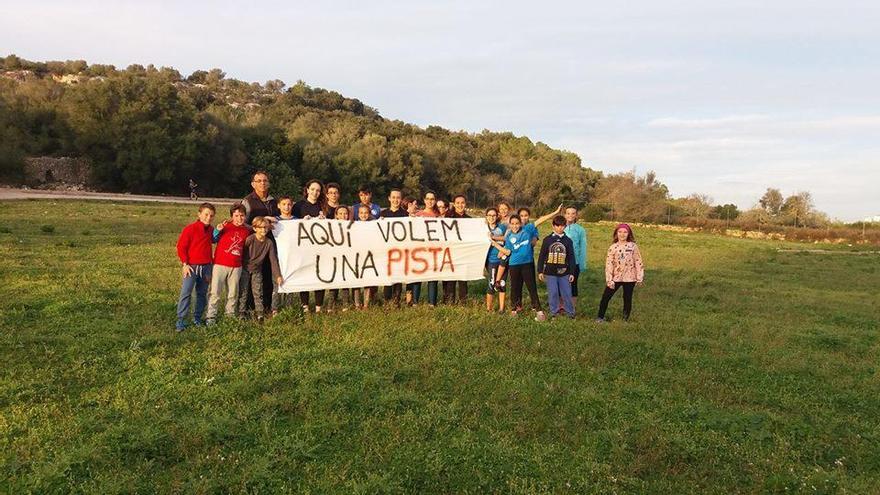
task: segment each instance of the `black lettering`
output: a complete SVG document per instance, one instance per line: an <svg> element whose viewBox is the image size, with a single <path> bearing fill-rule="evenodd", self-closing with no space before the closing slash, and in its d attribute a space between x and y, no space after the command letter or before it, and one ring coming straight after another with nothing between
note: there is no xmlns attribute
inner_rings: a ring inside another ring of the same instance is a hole
<svg viewBox="0 0 880 495"><path fill-rule="evenodd" d="M414 223L411 219L409 222L409 234L410 240L415 241L425 241L425 239L423 238L419 238L414 235L413 228L413 223Z"/></svg>
<svg viewBox="0 0 880 495"><path fill-rule="evenodd" d="M403 223L399 221L395 221L392 225L392 234L397 241L400 242L405 241L407 233L406 231L406 227ZM400 226L400 229L396 228Z"/></svg>
<svg viewBox="0 0 880 495"><path fill-rule="evenodd" d="M337 265L337 261L335 257L333 257L333 270L331 275L329 279L325 280L321 278L320 271L320 255L316 255L316 277L321 281L325 283L332 283L335 278Z"/></svg>
<svg viewBox="0 0 880 495"><path fill-rule="evenodd" d="M309 242L309 244L314 244L314 241L309 234L305 224L305 222L298 222L298 245L302 247L302 240L306 238Z"/></svg>
<svg viewBox="0 0 880 495"><path fill-rule="evenodd" d="M352 265L350 261L348 256L344 255L342 257L342 280L346 282L347 278L346 275L347 271L353 272L354 276L356 279L360 278L359 265L359 261L360 253L356 253L354 261L354 265Z"/></svg>
<svg viewBox="0 0 880 495"><path fill-rule="evenodd" d="M384 240L387 243L389 240L391 226L388 222L382 221L378 221L373 223L377 225Z"/></svg>
<svg viewBox="0 0 880 495"><path fill-rule="evenodd" d="M315 222L310 222L311 226L311 234L314 240L315 244L319 244L330 245L329 234L325 226L321 222L313 221ZM320 230L319 234L323 234L320 238L315 232L316 228Z"/></svg>
<svg viewBox="0 0 880 495"><path fill-rule="evenodd" d="M435 237L436 233L436 228L435 224L439 221L435 220L425 220L427 239L430 241L437 242L441 241L439 237Z"/></svg>
<svg viewBox="0 0 880 495"><path fill-rule="evenodd" d="M377 278L379 276L378 271L375 265L372 252L367 252L363 265L360 273L362 278L367 269L372 269L372 270Z"/></svg>
<svg viewBox="0 0 880 495"><path fill-rule="evenodd" d="M448 232L454 231L459 241L463 240L462 239L457 222L457 220L453 219L448 221L443 219L441 222L444 239L446 242L448 239Z"/></svg>
<svg viewBox="0 0 880 495"><path fill-rule="evenodd" d="M345 235L344 228L342 223L335 222L328 225L328 229L330 234L330 238L331 244L337 246L341 246L345 244ZM334 228L333 230L334 225L338 227L338 231L340 238L337 240L333 234Z"/></svg>

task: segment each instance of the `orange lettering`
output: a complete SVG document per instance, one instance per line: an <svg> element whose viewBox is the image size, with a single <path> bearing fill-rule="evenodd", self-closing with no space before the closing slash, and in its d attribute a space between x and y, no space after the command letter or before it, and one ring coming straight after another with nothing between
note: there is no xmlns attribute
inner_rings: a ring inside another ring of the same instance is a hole
<svg viewBox="0 0 880 495"><path fill-rule="evenodd" d="M388 255L387 274L390 277L392 274L392 263L399 262L403 259L403 252L398 248L393 248L388 251Z"/></svg>
<svg viewBox="0 0 880 495"><path fill-rule="evenodd" d="M439 271L443 271L444 267L448 264L451 270L454 274L455 269L452 261L451 252L450 248L446 247L443 252L443 260Z"/></svg>
<svg viewBox="0 0 880 495"><path fill-rule="evenodd" d="M421 274L426 272L428 268L428 263L426 259L419 255L423 252L429 251L428 249L423 247L413 249L411 254L414 265L422 264L422 268L413 268L412 273L417 274Z"/></svg>

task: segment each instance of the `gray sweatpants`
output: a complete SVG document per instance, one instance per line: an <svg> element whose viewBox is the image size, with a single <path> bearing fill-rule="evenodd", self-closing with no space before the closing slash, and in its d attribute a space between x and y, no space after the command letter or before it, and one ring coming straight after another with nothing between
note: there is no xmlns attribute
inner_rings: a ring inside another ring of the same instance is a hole
<svg viewBox="0 0 880 495"><path fill-rule="evenodd" d="M239 282L241 277L242 267L231 267L215 264L210 289L209 302L206 319L215 319L217 315L221 297L225 291L226 293L225 315L229 316L237 316L239 293Z"/></svg>

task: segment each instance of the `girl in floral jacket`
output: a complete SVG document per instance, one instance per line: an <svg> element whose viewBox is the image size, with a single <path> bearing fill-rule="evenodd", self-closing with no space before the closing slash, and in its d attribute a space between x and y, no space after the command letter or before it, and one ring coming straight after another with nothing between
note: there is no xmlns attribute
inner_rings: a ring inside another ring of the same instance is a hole
<svg viewBox="0 0 880 495"><path fill-rule="evenodd" d="M643 282L644 274L642 259L631 228L628 224L619 224L615 230L612 243L607 252L605 270L606 286L600 304L597 317L597 321L601 322L605 321L605 315L609 301L616 292L622 285L624 302L623 315L624 320L628 320L632 310L632 301L634 286Z"/></svg>

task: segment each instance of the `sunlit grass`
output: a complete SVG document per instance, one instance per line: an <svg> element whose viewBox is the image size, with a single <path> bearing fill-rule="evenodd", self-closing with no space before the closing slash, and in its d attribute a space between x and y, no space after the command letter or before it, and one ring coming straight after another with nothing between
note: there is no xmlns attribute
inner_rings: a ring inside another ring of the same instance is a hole
<svg viewBox="0 0 880 495"><path fill-rule="evenodd" d="M172 327L180 274L173 244L179 231L195 214L184 206L40 201L4 202L0 217L0 360L0 492L361 492L431 492L868 493L880 491L880 382L877 371L880 273L877 256L835 256L776 252L787 244L642 229L636 232L647 265L646 286L637 288L632 322L619 322L621 300L612 301L611 324L592 322L603 283L602 267L612 225L588 225L590 270L582 278L578 320L541 323L488 314L481 309L483 283L471 283L472 307L366 311L304 317L291 309L263 326L234 321L175 334Z"/></svg>

